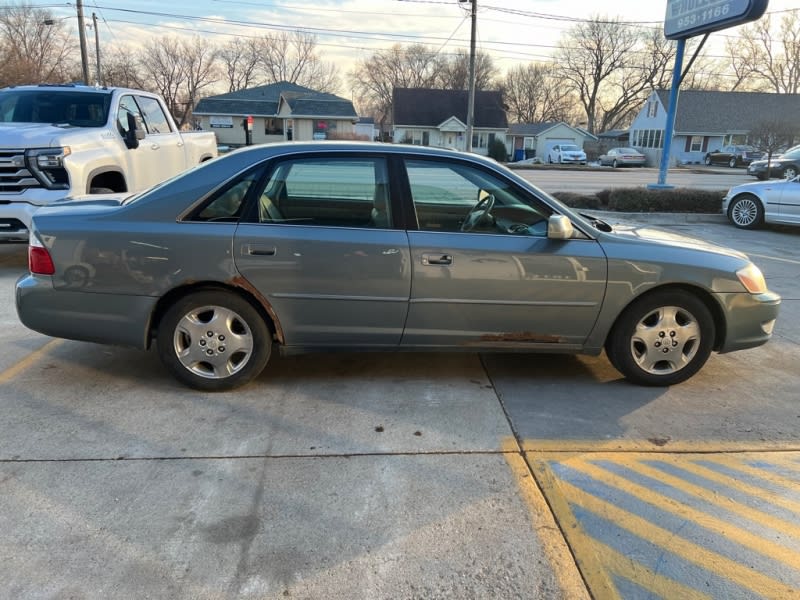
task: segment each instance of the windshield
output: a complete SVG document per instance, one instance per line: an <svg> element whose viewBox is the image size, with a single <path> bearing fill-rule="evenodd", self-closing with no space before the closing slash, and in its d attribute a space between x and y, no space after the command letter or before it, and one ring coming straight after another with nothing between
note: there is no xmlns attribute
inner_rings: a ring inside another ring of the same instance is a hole
<svg viewBox="0 0 800 600"><path fill-rule="evenodd" d="M575 145L563 145L562 144L561 149L565 151L580 151L578 147Z"/></svg>
<svg viewBox="0 0 800 600"><path fill-rule="evenodd" d="M35 90L20 90L10 89L0 92L0 123L42 123L83 127L101 127L106 124L112 94L106 93L55 90L45 88Z"/></svg>
<svg viewBox="0 0 800 600"><path fill-rule="evenodd" d="M800 148L794 148L783 154L781 158L785 158L794 160L800 158Z"/></svg>

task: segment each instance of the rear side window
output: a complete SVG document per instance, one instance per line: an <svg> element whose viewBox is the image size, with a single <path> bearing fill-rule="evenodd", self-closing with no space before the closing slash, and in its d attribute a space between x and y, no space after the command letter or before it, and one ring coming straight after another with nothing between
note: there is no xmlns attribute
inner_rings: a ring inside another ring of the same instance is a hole
<svg viewBox="0 0 800 600"><path fill-rule="evenodd" d="M283 161L275 166L259 199L258 221L264 223L301 224L340 227L392 228L392 221L388 189L388 171L385 159L378 157L336 157L332 158L305 158Z"/></svg>
<svg viewBox="0 0 800 600"><path fill-rule="evenodd" d="M213 194L206 203L188 218L192 221L217 222L237 222L245 210L245 202L251 189L255 187L263 170L256 169L236 179Z"/></svg>

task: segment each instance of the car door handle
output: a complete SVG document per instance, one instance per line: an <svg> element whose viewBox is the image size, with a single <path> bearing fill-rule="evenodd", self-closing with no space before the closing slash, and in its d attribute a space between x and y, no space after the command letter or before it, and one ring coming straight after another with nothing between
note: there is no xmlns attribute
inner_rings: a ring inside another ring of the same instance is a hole
<svg viewBox="0 0 800 600"><path fill-rule="evenodd" d="M422 254L422 265L451 265L453 262L453 258L451 255L443 254Z"/></svg>
<svg viewBox="0 0 800 600"><path fill-rule="evenodd" d="M261 246L249 244L243 247L243 254L254 256L272 256L276 255L276 247Z"/></svg>

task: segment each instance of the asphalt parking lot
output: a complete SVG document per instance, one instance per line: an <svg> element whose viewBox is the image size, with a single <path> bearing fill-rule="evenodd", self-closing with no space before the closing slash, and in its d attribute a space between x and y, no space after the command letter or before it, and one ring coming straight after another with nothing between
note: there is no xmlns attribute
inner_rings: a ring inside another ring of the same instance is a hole
<svg viewBox="0 0 800 600"><path fill-rule="evenodd" d="M773 341L761 348L711 358L697 377L668 390L635 387L623 382L604 357L492 354L331 354L274 359L254 384L232 393L204 394L180 387L163 369L155 354L52 339L27 331L13 309L13 282L26 267L24 246L0 246L0 432L0 596L12 598L727 598L800 598L800 478L800 229L737 230L715 217L684 219L666 215L647 218L655 225L732 246L749 253L784 301Z"/></svg>

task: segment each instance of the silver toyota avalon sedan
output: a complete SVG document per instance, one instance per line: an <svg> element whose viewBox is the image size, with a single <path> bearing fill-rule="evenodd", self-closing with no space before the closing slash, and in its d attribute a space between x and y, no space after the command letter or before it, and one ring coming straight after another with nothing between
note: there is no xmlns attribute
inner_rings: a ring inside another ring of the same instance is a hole
<svg viewBox="0 0 800 600"><path fill-rule="evenodd" d="M713 350L722 353L762 345L770 339L779 308L780 296L769 291L760 271L743 253L654 229L614 226L571 210L497 163L475 155L422 147L366 143L300 142L251 147L224 155L133 197L68 202L36 212L30 233L29 270L16 284L16 308L25 326L51 336L147 349L154 343L166 368L180 381L200 390L226 390L248 383L263 370L272 353L332 349L442 351L509 351L605 354L630 382L659 386L677 384L697 373Z"/></svg>

